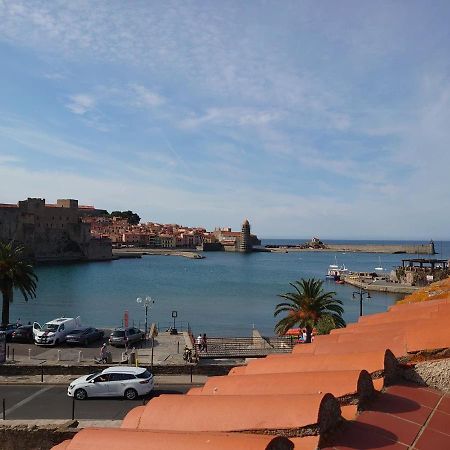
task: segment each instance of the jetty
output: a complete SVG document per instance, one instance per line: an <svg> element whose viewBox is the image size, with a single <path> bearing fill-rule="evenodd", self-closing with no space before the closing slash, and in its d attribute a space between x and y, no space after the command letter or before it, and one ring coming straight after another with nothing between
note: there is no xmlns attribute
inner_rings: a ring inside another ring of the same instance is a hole
<svg viewBox="0 0 450 450"><path fill-rule="evenodd" d="M206 257L195 251L189 251L170 249L152 249L140 248L134 247L136 248L121 248L113 249L113 255L114 259L131 258L140 258L143 256L177 256L192 259L203 259Z"/></svg>
<svg viewBox="0 0 450 450"><path fill-rule="evenodd" d="M353 277L349 276L344 276L343 280L347 284L369 291L384 292L403 294L410 294L415 292L419 290L419 287L404 284L396 283L385 280L376 280L372 281L357 279Z"/></svg>
<svg viewBox="0 0 450 450"><path fill-rule="evenodd" d="M436 254L434 244L432 241L428 244L356 244L350 243L328 244L324 244L320 247L307 246L303 245L268 245L264 247L272 252L279 252L283 253L292 252L324 252L355 253L367 253L390 254L405 254L428 255L432 255Z"/></svg>

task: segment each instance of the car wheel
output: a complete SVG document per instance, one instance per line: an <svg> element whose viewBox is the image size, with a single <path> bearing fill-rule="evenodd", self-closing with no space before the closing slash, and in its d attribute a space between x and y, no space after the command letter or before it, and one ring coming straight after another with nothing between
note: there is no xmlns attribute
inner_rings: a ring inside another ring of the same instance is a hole
<svg viewBox="0 0 450 450"><path fill-rule="evenodd" d="M55 344L55 346L59 345L60 342L59 339L56 339Z"/></svg>
<svg viewBox="0 0 450 450"><path fill-rule="evenodd" d="M88 339L86 339L83 344L84 344L85 347L88 346L89 342Z"/></svg>
<svg viewBox="0 0 450 450"><path fill-rule="evenodd" d="M136 390L131 388L127 389L126 388L124 395L127 400L132 400L136 399L138 395Z"/></svg>
<svg viewBox="0 0 450 450"><path fill-rule="evenodd" d="M85 400L87 397L87 392L83 389L77 389L75 392L74 397L78 400Z"/></svg>

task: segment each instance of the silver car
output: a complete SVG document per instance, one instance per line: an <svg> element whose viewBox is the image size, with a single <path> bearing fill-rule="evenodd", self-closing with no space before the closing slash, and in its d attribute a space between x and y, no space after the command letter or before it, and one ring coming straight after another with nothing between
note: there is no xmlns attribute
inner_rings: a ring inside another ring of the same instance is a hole
<svg viewBox="0 0 450 450"><path fill-rule="evenodd" d="M109 344L113 346L121 346L125 347L126 346L130 347L138 342L142 341L144 337L144 332L136 328L130 327L121 327L115 329L110 335Z"/></svg>
<svg viewBox="0 0 450 450"><path fill-rule="evenodd" d="M150 393L154 385L153 375L147 369L139 367L126 367L118 366L116 367L110 367L100 372L80 377L70 383L68 390L68 396L74 397L78 400L83 400L89 397L124 397L129 400L133 400L140 396Z"/></svg>

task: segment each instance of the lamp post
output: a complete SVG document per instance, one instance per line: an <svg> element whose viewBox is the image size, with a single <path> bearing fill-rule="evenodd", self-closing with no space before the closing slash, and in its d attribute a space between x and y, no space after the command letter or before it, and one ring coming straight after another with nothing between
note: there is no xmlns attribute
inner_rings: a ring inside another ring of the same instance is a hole
<svg viewBox="0 0 450 450"><path fill-rule="evenodd" d="M145 339L147 338L148 320L148 309L150 305L150 308L153 303L154 305L154 301L150 296L146 296L145 298L138 297L136 300L138 304L142 304L145 308Z"/></svg>
<svg viewBox="0 0 450 450"><path fill-rule="evenodd" d="M352 298L355 299L357 295L358 297L359 295L360 307L360 317L363 316L363 297L366 296L369 300L371 297L369 292L365 291L360 287L359 291L354 291L352 295Z"/></svg>

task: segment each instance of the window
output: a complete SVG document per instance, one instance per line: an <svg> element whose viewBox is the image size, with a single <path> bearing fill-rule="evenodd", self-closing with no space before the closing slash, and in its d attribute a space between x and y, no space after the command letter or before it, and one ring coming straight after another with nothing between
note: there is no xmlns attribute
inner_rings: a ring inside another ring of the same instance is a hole
<svg viewBox="0 0 450 450"><path fill-rule="evenodd" d="M137 375L137 378L146 379L152 377L152 374L147 370L145 370L145 371Z"/></svg>
<svg viewBox="0 0 450 450"><path fill-rule="evenodd" d="M109 381L110 375L108 374L102 374L100 375L94 379L94 382L97 383L101 382L105 382Z"/></svg>
<svg viewBox="0 0 450 450"><path fill-rule="evenodd" d="M135 379L135 376L131 374L116 373L112 373L111 372L109 381L123 381L128 380Z"/></svg>

